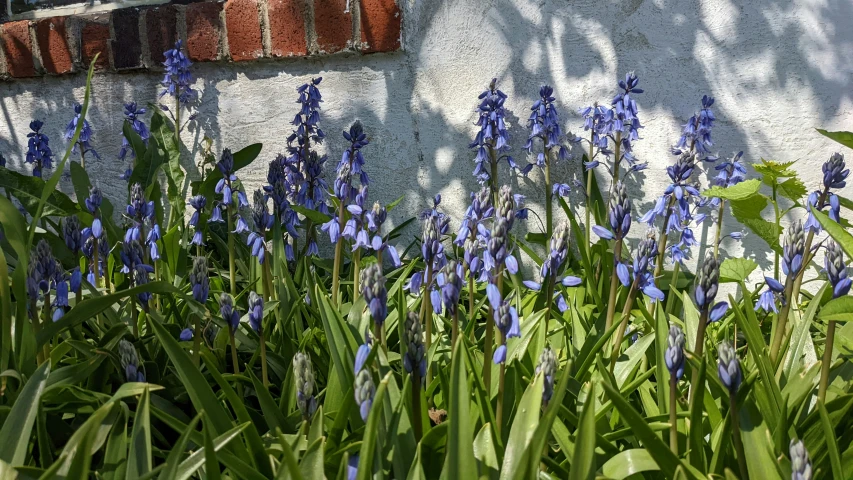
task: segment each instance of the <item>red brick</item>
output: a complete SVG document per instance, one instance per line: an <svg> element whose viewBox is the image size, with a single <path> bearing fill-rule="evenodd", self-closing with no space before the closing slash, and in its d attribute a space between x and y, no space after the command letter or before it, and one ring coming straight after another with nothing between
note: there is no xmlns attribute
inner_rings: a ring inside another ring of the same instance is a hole
<svg viewBox="0 0 853 480"><path fill-rule="evenodd" d="M138 9L134 8L126 8L113 11L111 17L114 32L116 32L115 39L111 41L114 68L119 69L133 69L142 67L142 47L140 39L139 17L140 13Z"/></svg>
<svg viewBox="0 0 853 480"><path fill-rule="evenodd" d="M53 17L40 20L36 22L36 36L40 51L43 66L46 72L52 74L62 74L71 72L73 68L73 60L67 37L66 22L66 17Z"/></svg>
<svg viewBox="0 0 853 480"><path fill-rule="evenodd" d="M298 56L307 54L305 18L301 0L268 0L268 13L271 42L271 55L276 56Z"/></svg>
<svg viewBox="0 0 853 480"><path fill-rule="evenodd" d="M317 35L317 43L321 52L332 53L345 49L352 40L353 33L351 13L345 13L347 5L347 0L314 0L315 31Z"/></svg>
<svg viewBox="0 0 853 480"><path fill-rule="evenodd" d="M242 61L253 60L263 56L263 47L258 10L257 0L228 0L225 5L227 35L231 58L235 61Z"/></svg>
<svg viewBox="0 0 853 480"><path fill-rule="evenodd" d="M363 45L362 51L366 53L397 51L401 46L400 41L402 18L401 11L394 0L360 0L361 13L360 18L361 41Z"/></svg>
<svg viewBox="0 0 853 480"><path fill-rule="evenodd" d="M173 48L178 39L176 18L177 12L174 6L167 5L167 6L158 7L147 10L145 22L149 49L151 61L160 65L165 59L164 52Z"/></svg>
<svg viewBox="0 0 853 480"><path fill-rule="evenodd" d="M2 42L5 53L8 72L12 77L31 77L36 75L32 50L32 45L29 30L29 21L24 20L22 21L11 22L3 24L2 38Z"/></svg>
<svg viewBox="0 0 853 480"><path fill-rule="evenodd" d="M220 34L222 26L220 15L222 8L222 3L201 2L190 4L186 9L187 49L191 61L216 61L219 56Z"/></svg>
<svg viewBox="0 0 853 480"><path fill-rule="evenodd" d="M105 23L91 22L86 22L81 29L81 57L85 67L87 68L96 54L100 54L95 65L96 69L101 70L109 68L109 50L110 32L109 25Z"/></svg>

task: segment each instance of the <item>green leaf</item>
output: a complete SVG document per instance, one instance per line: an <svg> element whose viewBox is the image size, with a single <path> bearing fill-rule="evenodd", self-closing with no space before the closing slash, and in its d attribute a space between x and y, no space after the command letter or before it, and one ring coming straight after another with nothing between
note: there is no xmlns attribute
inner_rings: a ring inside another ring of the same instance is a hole
<svg viewBox="0 0 853 480"><path fill-rule="evenodd" d="M808 190L804 183L798 177L793 177L779 184L779 193L783 196L795 202L797 202L805 196Z"/></svg>
<svg viewBox="0 0 853 480"><path fill-rule="evenodd" d="M797 177L796 171L790 168L796 161L786 162L777 162L773 160L769 160L762 158L760 164L753 164L753 167L756 172L762 175L763 179L766 184L771 186L780 178Z"/></svg>
<svg viewBox="0 0 853 480"><path fill-rule="evenodd" d="M740 257L732 257L724 259L720 267L720 282L727 283L745 281L754 270L758 268L758 264L752 260Z"/></svg>
<svg viewBox="0 0 853 480"><path fill-rule="evenodd" d="M448 416L448 424L447 457L444 474L445 478L460 479L471 479L477 477L477 467L473 449L474 432L470 414L470 403L471 397L468 384L467 371L461 352L461 346L464 342L457 342L451 357L451 369Z"/></svg>
<svg viewBox="0 0 853 480"><path fill-rule="evenodd" d="M596 438L595 397L595 384L592 382L584 404L579 426L575 436L575 448L571 463L570 480L589 480L595 478L596 466L595 452Z"/></svg>
<svg viewBox="0 0 853 480"><path fill-rule="evenodd" d="M844 471L841 466L840 454L839 453L836 434L831 422L825 405L819 400L817 404L823 431L826 438L826 444L829 455L833 478L844 478Z"/></svg>
<svg viewBox="0 0 853 480"><path fill-rule="evenodd" d="M679 467L683 468L688 478L697 479L703 477L691 467L686 465L678 459L649 426L647 422L627 401L620 392L604 381L601 385L626 424L634 430L636 438L641 441L654 460L659 465L662 472L668 477L673 477Z"/></svg>
<svg viewBox="0 0 853 480"><path fill-rule="evenodd" d="M247 166L259 156L263 146L260 142L245 147L238 151L233 153L234 163L234 170L235 172ZM208 199L213 198L215 187L219 180L223 178L222 174L218 168L213 168L208 174L203 183L199 188L198 194L203 195Z"/></svg>
<svg viewBox="0 0 853 480"><path fill-rule="evenodd" d="M292 205L291 209L300 214L311 220L315 225L321 225L328 222L332 218L316 210L307 208L299 205Z"/></svg>
<svg viewBox="0 0 853 480"><path fill-rule="evenodd" d="M155 110L151 121L151 136L156 139L157 146L163 148L166 159L164 164L166 173L167 185L167 192L171 208L170 213L170 219L182 219L185 208L185 203L183 188L185 176L180 163L181 156L180 147L175 135L175 125L159 110ZM171 228L171 223L166 227ZM156 123L154 119L160 119Z"/></svg>
<svg viewBox="0 0 853 480"><path fill-rule="evenodd" d="M816 129L819 133L849 148L853 148L853 132L842 131L832 132L826 130L820 129Z"/></svg>
<svg viewBox="0 0 853 480"><path fill-rule="evenodd" d="M697 377L697 389L694 394L690 408L690 425L688 442L689 444L689 460L691 465L701 471L705 471L705 455L702 423L704 410L704 406L703 402L706 394L706 371L707 363L704 358L699 358L700 364Z"/></svg>
<svg viewBox="0 0 853 480"><path fill-rule="evenodd" d="M325 438L320 437L309 446L300 463L300 468L303 478L310 480L325 480L324 467L324 452Z"/></svg>
<svg viewBox="0 0 853 480"><path fill-rule="evenodd" d="M734 200L730 202L732 209L732 213L735 218L767 243L772 250L781 254L782 250L778 240L783 230L779 225L764 220L761 213L769 202L769 198L761 194L757 194L747 200Z"/></svg>
<svg viewBox="0 0 853 480"><path fill-rule="evenodd" d="M34 215L37 211L46 187L46 182L40 178L22 174L4 167L0 167L0 186L5 191L10 193L20 201L21 205L30 215ZM65 194L59 190L54 189L52 193L48 195L43 206L43 216L67 216L79 213L78 205Z"/></svg>
<svg viewBox="0 0 853 480"><path fill-rule="evenodd" d="M368 480L372 478L374 471L373 466L375 462L374 457L377 453L377 445L379 433L380 422L384 414L384 403L392 373L390 371L380 382L375 394L372 406L371 406L359 455L359 464L357 480Z"/></svg>
<svg viewBox="0 0 853 480"><path fill-rule="evenodd" d="M195 451L185 460L180 465L175 480L187 480L204 464L206 455L209 450L208 448L203 448ZM214 455L229 444L233 439L237 438L248 425L248 423L244 423L231 429L213 440L213 453ZM193 432L194 435L199 432Z"/></svg>
<svg viewBox="0 0 853 480"><path fill-rule="evenodd" d="M205 421L203 430L204 436L204 448L205 470L206 478L212 480L219 480L221 477L219 462L217 458L216 451L213 440L213 435L211 431L215 428L212 424L212 422Z"/></svg>
<svg viewBox="0 0 853 480"><path fill-rule="evenodd" d="M737 201L747 200L757 194L761 186L761 181L757 179L752 179L727 187L714 186L706 190L702 195L709 198L718 198Z"/></svg>
<svg viewBox="0 0 853 480"><path fill-rule="evenodd" d="M492 471L489 473L496 474L499 470L500 466L498 462L497 456L493 439L493 434L491 424L485 424L475 438L473 446L475 458L481 463L481 471Z"/></svg>
<svg viewBox="0 0 853 480"><path fill-rule="evenodd" d="M516 409L516 414L511 427L505 450L501 471L501 479L523 478L523 470L526 466L524 462L524 454L532 440L539 424L544 380L544 376L540 374L526 388ZM537 457L542 452L536 452Z"/></svg>
<svg viewBox="0 0 853 480"><path fill-rule="evenodd" d="M761 414L753 402L748 401L746 405L742 405L738 412L730 413L738 415L748 471L751 478L760 479L768 479L781 478L773 448L773 444L770 431Z"/></svg>
<svg viewBox="0 0 853 480"><path fill-rule="evenodd" d="M158 478L164 480L169 480L177 477L181 458L184 453L191 434L195 431L195 428L202 416L201 412L193 419L181 435L176 443L172 445L168 457L166 458L165 465Z"/></svg>
<svg viewBox="0 0 853 480"><path fill-rule="evenodd" d="M136 412L133 428L130 439L127 473L126 478L129 480L135 480L140 478L152 470L152 453L151 436L150 413L150 396L149 391L146 387L141 397Z"/></svg>
<svg viewBox="0 0 853 480"><path fill-rule="evenodd" d="M824 305L821 309L819 315L820 318L825 321L836 321L845 322L853 320L853 297L849 296L843 296L831 300Z"/></svg>
<svg viewBox="0 0 853 480"><path fill-rule="evenodd" d="M620 480L641 472L648 471L659 471L658 465L646 449L630 449L621 452L608 460L603 466L602 471L605 477L616 480Z"/></svg>
<svg viewBox="0 0 853 480"><path fill-rule="evenodd" d="M0 431L0 460L12 465L23 465L30 441L32 429L36 419L41 395L45 388L50 371L50 362L44 362L27 382L15 402Z"/></svg>
<svg viewBox="0 0 853 480"><path fill-rule="evenodd" d="M816 209L812 209L812 213L821 225L834 240L841 246L848 258L853 258L853 236L837 223L832 220L824 213Z"/></svg>

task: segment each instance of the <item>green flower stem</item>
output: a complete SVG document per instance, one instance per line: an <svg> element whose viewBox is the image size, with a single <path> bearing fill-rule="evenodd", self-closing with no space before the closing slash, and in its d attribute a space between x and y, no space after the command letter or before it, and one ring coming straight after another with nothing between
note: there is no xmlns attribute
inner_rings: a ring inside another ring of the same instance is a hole
<svg viewBox="0 0 853 480"><path fill-rule="evenodd" d="M791 305L793 301L792 291L794 286L794 277L789 275L786 279L784 292L785 304L783 305L777 318L777 322L772 342L770 353L771 365L776 366L783 340L785 336L785 331L790 310ZM804 261L803 265L807 265Z"/></svg>
<svg viewBox="0 0 853 480"><path fill-rule="evenodd" d="M268 388L269 384L267 368L266 347L265 334L263 329L261 329L260 334L260 351L262 374L262 379L264 386Z"/></svg>
<svg viewBox="0 0 853 480"><path fill-rule="evenodd" d="M487 399L491 399L491 371L493 351L494 335L494 310L490 304L488 312L488 317L486 320L486 329L484 342L483 365L483 377L486 396Z"/></svg>
<svg viewBox="0 0 853 480"><path fill-rule="evenodd" d="M339 235L335 248L335 254L333 267L332 302L335 306L340 304L339 294L340 274L340 269L342 261L343 249L343 237ZM339 227L340 232L343 232L344 226L344 212L345 210L343 202L341 200L338 211Z"/></svg>
<svg viewBox="0 0 853 480"><path fill-rule="evenodd" d="M421 380L417 368L413 368L413 371L411 375L412 383L412 422L416 443L419 443L423 435L422 418L421 393Z"/></svg>
<svg viewBox="0 0 853 480"><path fill-rule="evenodd" d="M719 258L719 247L721 236L722 227L724 215L725 199L719 199L721 200L718 212L717 221L717 227L715 235L714 248L714 254L716 258ZM777 255L776 274L776 278L778 278L778 253ZM777 218L777 226L778 224L778 216Z"/></svg>
<svg viewBox="0 0 853 480"><path fill-rule="evenodd" d="M138 319L139 312L133 299L131 297L130 302L131 315L132 329L134 337L139 338L139 330L138 326L139 322L139 317Z"/></svg>
<svg viewBox="0 0 853 480"><path fill-rule="evenodd" d="M658 253L654 273L654 277L657 278L661 273L663 269L663 265L668 238L666 231L671 215L674 198L674 195L670 197L664 218L664 221L660 229L658 247Z"/></svg>
<svg viewBox="0 0 853 480"><path fill-rule="evenodd" d="M475 279L472 272L468 268L468 283L469 306L468 315L469 315L468 322L476 322L475 301ZM472 343L474 340L474 334L475 336L474 328L472 328L470 334ZM468 267L466 264L466 269Z"/></svg>
<svg viewBox="0 0 853 480"><path fill-rule="evenodd" d="M454 310L452 322L451 345L451 351L455 346L458 338L459 326L459 320L458 305L457 308Z"/></svg>
<svg viewBox="0 0 853 480"><path fill-rule="evenodd" d="M594 174L593 169L587 169L586 196L585 219L585 241L590 249L592 245L590 236L591 232L591 192L593 176ZM592 162L594 153L594 146L593 142L594 134L595 133L591 132L588 161Z"/></svg>
<svg viewBox="0 0 853 480"><path fill-rule="evenodd" d="M675 302L675 294L677 287L677 283L680 270L680 262L675 262L673 269L669 292L665 309L665 313L670 313Z"/></svg>
<svg viewBox="0 0 853 480"><path fill-rule="evenodd" d="M352 299L353 303L359 298L360 294L360 288L361 260L360 249L355 251L352 255L353 269L353 294Z"/></svg>
<svg viewBox="0 0 853 480"><path fill-rule="evenodd" d="M551 159L549 149L544 146L545 166L544 175L545 179L546 217L546 239L550 239L553 233L553 208L551 172Z"/></svg>
<svg viewBox="0 0 853 480"><path fill-rule="evenodd" d="M621 131L617 131L615 136L614 155L614 164L613 173L612 186L615 186L619 179L620 168L621 158Z"/></svg>
<svg viewBox="0 0 853 480"><path fill-rule="evenodd" d="M426 281L423 288L421 309L420 316L425 325L425 354L428 358L430 349L432 342L431 336L432 332L432 312L431 297L429 292L429 288L433 279L433 274L432 265L427 265L426 273ZM426 384L429 385L431 376L429 366L429 361L427 361Z"/></svg>
<svg viewBox="0 0 853 480"><path fill-rule="evenodd" d="M267 301L274 300L275 294L273 287L272 276L270 264L271 261L275 262L274 256L269 253L271 252L265 252L265 258L266 260L262 266L263 272L264 287ZM271 255L274 258L270 259Z"/></svg>
<svg viewBox="0 0 853 480"><path fill-rule="evenodd" d="M736 394L732 393L730 395L730 410L729 414L731 418L732 426L732 434L734 438L735 445L738 463L741 476L740 478L744 480L749 480L748 470L746 464L744 448L739 427L738 413L736 401Z"/></svg>
<svg viewBox="0 0 853 480"><path fill-rule="evenodd" d="M548 336L549 322L551 317L552 311L552 301L555 287L554 282L553 272L549 272L546 289L545 304L546 306L544 316L545 333L546 345Z"/></svg>
<svg viewBox="0 0 853 480"><path fill-rule="evenodd" d="M803 278L803 273L808 265L809 265L815 256L811 252L811 248L814 238L814 231L810 230L806 238L804 246L804 256L801 270L794 281L791 298L791 300L798 300Z"/></svg>
<svg viewBox="0 0 853 480"><path fill-rule="evenodd" d="M678 457L678 441L677 418L677 377L674 375L670 375L670 402L669 409L670 431L670 450Z"/></svg>
<svg viewBox="0 0 853 480"><path fill-rule="evenodd" d="M618 360L625 333L633 304L639 291L637 280L635 280L632 284L625 304L623 308L620 324L613 339L613 349L611 355L610 371L613 373Z"/></svg>
<svg viewBox="0 0 853 480"><path fill-rule="evenodd" d="M229 325L229 332L232 358L233 370L235 375L238 375L240 372L239 367L239 363L234 332Z"/></svg>
<svg viewBox="0 0 853 480"><path fill-rule="evenodd" d="M497 208L499 201L498 166L497 157L495 149L495 141L493 140L489 142L488 151L489 149L490 165L491 169L490 184L493 206Z"/></svg>
<svg viewBox="0 0 853 480"><path fill-rule="evenodd" d="M773 183L772 192L772 196L774 211L775 221L775 225L780 225L781 216L778 205L777 196L778 181L774 179ZM780 255L778 251L774 251L774 278L779 278L780 264Z"/></svg>
<svg viewBox="0 0 853 480"><path fill-rule="evenodd" d="M93 236L92 240L93 254L92 265L93 263L93 271L95 282L95 289L99 288L100 284L99 258L99 243L98 238ZM106 274L106 267L105 272Z"/></svg>
<svg viewBox="0 0 853 480"><path fill-rule="evenodd" d="M836 328L836 321L829 321L828 326L824 351L821 367L821 371L818 395L818 401L825 404L826 393L832 360L832 353L834 341L834 336Z"/></svg>
<svg viewBox="0 0 853 480"><path fill-rule="evenodd" d="M233 227L232 210L233 206L229 203L226 208L226 214L227 218L229 263L230 289L231 296L236 298L237 294L236 289L236 263L234 234L232 233Z"/></svg>
<svg viewBox="0 0 853 480"><path fill-rule="evenodd" d="M697 332L696 341L693 354L698 361L703 361L703 353L705 341L705 334L707 327L709 314L707 309L704 309L700 314L700 319ZM688 397L688 403L691 404L695 394L696 389L700 389L700 391L704 389L704 385L698 385L699 381L698 377L699 373L697 368L693 373L691 384Z"/></svg>
<svg viewBox="0 0 853 480"><path fill-rule="evenodd" d="M377 343L382 347L385 352L387 352L387 346L385 345L385 341L383 329L383 325L377 324L379 323L374 322L374 337Z"/></svg>
<svg viewBox="0 0 853 480"><path fill-rule="evenodd" d="M199 313L194 316L193 348L193 362L196 367L200 367L200 359L201 339L202 335L201 324L202 317Z"/></svg>
<svg viewBox="0 0 853 480"><path fill-rule="evenodd" d="M41 330L41 326L39 318L39 312L36 299L32 299L30 302L30 313L34 330L36 337ZM40 349L36 352L37 358L37 365L41 365L44 361L44 349Z"/></svg>
<svg viewBox="0 0 853 480"><path fill-rule="evenodd" d="M608 301L608 307L606 319L605 331L609 330L613 323L615 313L617 296L619 281L616 269L616 264L621 258L623 243L623 239L617 239L614 248L614 262L611 277L609 298Z"/></svg>
<svg viewBox="0 0 853 480"><path fill-rule="evenodd" d="M503 406L505 386L505 378L506 362L501 362L499 369L499 389L497 398L496 417L496 435L500 438L503 431ZM503 332L500 332L501 344L504 344L506 340ZM484 360L490 363L493 361L489 358Z"/></svg>

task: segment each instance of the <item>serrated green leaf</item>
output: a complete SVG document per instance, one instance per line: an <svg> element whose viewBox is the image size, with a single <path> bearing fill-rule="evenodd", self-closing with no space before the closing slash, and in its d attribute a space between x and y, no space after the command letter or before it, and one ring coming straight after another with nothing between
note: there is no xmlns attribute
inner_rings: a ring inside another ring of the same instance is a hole
<svg viewBox="0 0 853 480"><path fill-rule="evenodd" d="M853 148L853 132L842 131L832 132L826 130L820 129L816 129L819 133L849 148Z"/></svg>
<svg viewBox="0 0 853 480"><path fill-rule="evenodd" d="M754 270L759 267L757 263L750 259L739 257L732 257L724 259L720 267L720 282L724 283L745 281Z"/></svg>
<svg viewBox="0 0 853 480"><path fill-rule="evenodd" d="M794 165L795 161L785 162L777 162L773 160L762 159L761 158L761 163L752 165L754 169L758 173L763 177L765 183L772 186L779 178L797 177L797 173L789 167Z"/></svg>
<svg viewBox="0 0 853 480"><path fill-rule="evenodd" d="M761 186L761 182L757 179L751 179L734 185L729 187L724 187L714 186L703 192L703 196L711 198L719 198L729 200L741 201L748 199L757 194Z"/></svg>
<svg viewBox="0 0 853 480"><path fill-rule="evenodd" d="M797 177L793 177L779 184L779 193L783 196L795 202L797 202L805 196L808 190L805 184Z"/></svg>
<svg viewBox="0 0 853 480"><path fill-rule="evenodd" d="M747 200L733 201L730 202L733 216L740 222L765 241L775 252L782 253L781 247L779 243L779 237L782 231L781 227L773 223L764 220L761 213L769 202L768 197L760 194L756 194Z"/></svg>

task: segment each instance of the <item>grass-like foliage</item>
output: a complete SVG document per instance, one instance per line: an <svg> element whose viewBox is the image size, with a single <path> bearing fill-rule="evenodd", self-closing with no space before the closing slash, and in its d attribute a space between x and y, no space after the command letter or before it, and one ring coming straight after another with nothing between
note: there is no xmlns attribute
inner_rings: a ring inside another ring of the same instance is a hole
<svg viewBox="0 0 853 480"><path fill-rule="evenodd" d="M33 122L26 158L33 176L0 166L0 262L0 478L208 479L633 478L848 478L853 468L853 326L847 262L853 254L853 241L842 213L853 203L839 195L849 173L841 153L824 162L822 182L811 194L789 163L716 158L712 139L714 99L705 96L673 147L668 186L647 213L634 208L631 177L648 166L632 153L640 135L639 80L633 73L620 82L615 98L578 110L582 120L563 122L551 87L542 87L528 119L528 142L512 147L505 122L505 96L494 79L476 103L477 133L471 145L479 187L463 215L445 213L440 196L425 202L423 214L390 227L389 214L396 205L368 201L371 166L370 126L356 121L341 137L323 132L319 77L300 87L287 151L270 153L257 144L213 153L208 142L199 149L183 147L181 131L196 118L189 62L178 45L167 56L162 105L127 105L120 157L128 162L126 195L106 198L83 164L95 151L95 128L86 119L92 81L66 132L67 150L56 163L40 122ZM774 266L762 276L751 259L726 256L720 244L739 241L748 231L767 243ZM546 217L540 220L508 186L510 176L541 187ZM240 173L269 161L268 182L255 192L246 192ZM574 182L554 176L555 162L583 163L583 178ZM323 143L340 142L345 153L334 166L317 149ZM853 133L818 131L851 148ZM55 188L69 171L75 196ZM416 228L415 240L404 246L401 233ZM563 132L574 121L581 135Z"/></svg>

